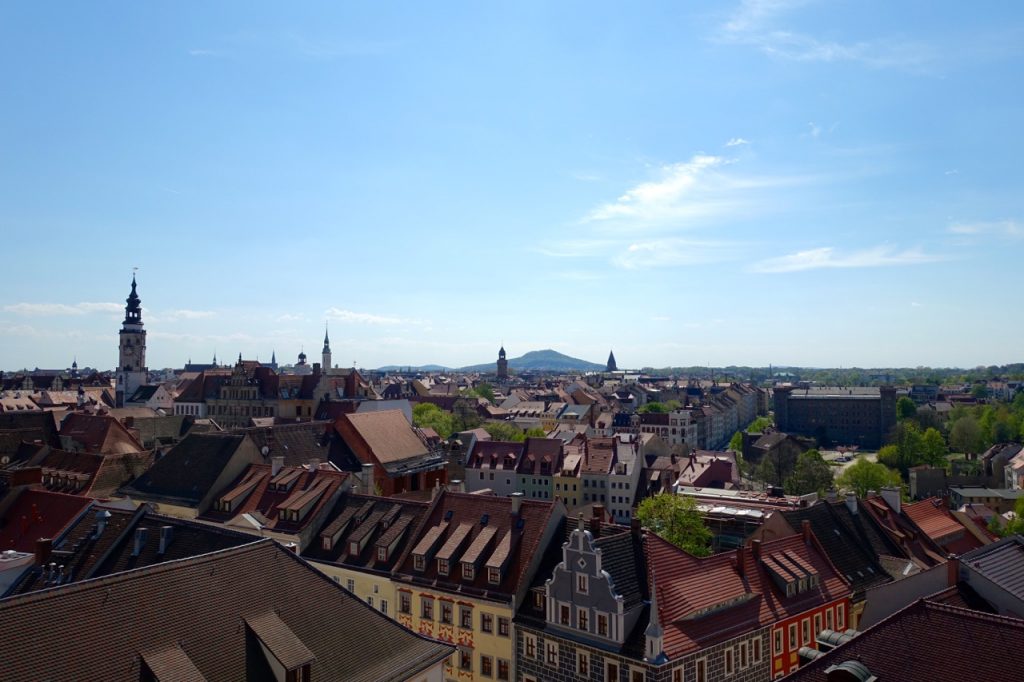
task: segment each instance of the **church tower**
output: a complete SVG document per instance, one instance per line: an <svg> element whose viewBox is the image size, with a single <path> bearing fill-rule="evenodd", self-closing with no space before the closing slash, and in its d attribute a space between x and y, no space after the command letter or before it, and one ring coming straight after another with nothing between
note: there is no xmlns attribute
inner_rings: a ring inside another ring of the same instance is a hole
<svg viewBox="0 0 1024 682"><path fill-rule="evenodd" d="M608 359L606 366L606 372L617 372L617 366L613 351L610 351Z"/></svg>
<svg viewBox="0 0 1024 682"><path fill-rule="evenodd" d="M329 341L327 324L325 322L325 332L324 343L322 351L322 369L325 375L332 366L332 356Z"/></svg>
<svg viewBox="0 0 1024 682"><path fill-rule="evenodd" d="M146 383L148 372L145 359L146 343L146 333L142 322L141 300L137 293L135 276L133 275L130 294L126 300L125 317L119 335L119 362L116 377L116 406L123 407L126 400L130 399L137 389Z"/></svg>
<svg viewBox="0 0 1024 682"><path fill-rule="evenodd" d="M508 362L506 358L506 352L502 345L499 351L497 363L497 377L498 381L508 381Z"/></svg>

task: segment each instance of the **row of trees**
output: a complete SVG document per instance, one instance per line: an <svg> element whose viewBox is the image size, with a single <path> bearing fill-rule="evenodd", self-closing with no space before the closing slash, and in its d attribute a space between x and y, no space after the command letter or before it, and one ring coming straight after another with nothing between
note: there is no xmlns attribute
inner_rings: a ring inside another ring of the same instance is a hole
<svg viewBox="0 0 1024 682"><path fill-rule="evenodd" d="M512 422L484 422L474 411L459 408L460 402L456 401L456 410L450 413L431 403L418 403L413 406L413 425L422 428L431 428L443 438L447 438L456 433L482 426L494 440L516 442L521 442L529 437L546 437L542 428L532 428L525 431Z"/></svg>

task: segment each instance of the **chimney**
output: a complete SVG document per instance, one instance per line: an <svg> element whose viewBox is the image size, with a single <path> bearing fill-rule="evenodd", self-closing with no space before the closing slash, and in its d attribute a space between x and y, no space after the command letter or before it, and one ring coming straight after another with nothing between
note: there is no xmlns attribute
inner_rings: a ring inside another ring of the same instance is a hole
<svg viewBox="0 0 1024 682"><path fill-rule="evenodd" d="M520 516L521 503L525 495L523 492L515 492L510 495L512 501L511 504L511 516L516 517Z"/></svg>
<svg viewBox="0 0 1024 682"><path fill-rule="evenodd" d="M271 476L277 476L284 464L284 456L275 456L271 458Z"/></svg>
<svg viewBox="0 0 1024 682"><path fill-rule="evenodd" d="M756 563L761 561L761 546L762 542L758 539L753 539L751 542L751 552Z"/></svg>
<svg viewBox="0 0 1024 682"><path fill-rule="evenodd" d="M132 556L140 556L142 549L145 545L147 537L147 528L136 528L134 535L134 541L132 553Z"/></svg>
<svg viewBox="0 0 1024 682"><path fill-rule="evenodd" d="M642 524L640 520L635 515L631 517L630 523L631 531L634 535L639 536L642 534Z"/></svg>
<svg viewBox="0 0 1024 682"><path fill-rule="evenodd" d="M590 521L590 531L595 538L600 537L602 522L604 518L604 505L599 503L593 505L592 517Z"/></svg>
<svg viewBox="0 0 1024 682"><path fill-rule="evenodd" d="M465 492L463 482L461 479L452 479L449 485L449 489L453 492Z"/></svg>
<svg viewBox="0 0 1024 682"><path fill-rule="evenodd" d="M883 499L890 508L897 514L899 514L901 510L901 492L899 488L893 487L883 487L880 492Z"/></svg>
<svg viewBox="0 0 1024 682"><path fill-rule="evenodd" d="M747 545L741 544L736 551L736 565L737 571L742 578L745 574L745 562L747 554Z"/></svg>
<svg viewBox="0 0 1024 682"><path fill-rule="evenodd" d="M160 537L158 554L163 555L165 554L173 538L173 526L162 526L160 529Z"/></svg>
<svg viewBox="0 0 1024 682"><path fill-rule="evenodd" d="M46 538L40 538L36 540L35 547L35 564L38 566L45 566L51 555L53 542L52 539Z"/></svg>
<svg viewBox="0 0 1024 682"><path fill-rule="evenodd" d="M319 458L311 458L308 463L309 469L311 473L315 473L319 468L320 462Z"/></svg>
<svg viewBox="0 0 1024 682"><path fill-rule="evenodd" d="M826 499L829 503L833 503L837 502L837 493L835 488L829 488L826 494Z"/></svg>
<svg viewBox="0 0 1024 682"><path fill-rule="evenodd" d="M374 492L374 465L371 463L363 463L361 466L361 477L362 493L366 495L372 495Z"/></svg>
<svg viewBox="0 0 1024 682"><path fill-rule="evenodd" d="M806 544L811 544L812 533L810 520L804 519L801 523L801 527L803 539Z"/></svg>
<svg viewBox="0 0 1024 682"><path fill-rule="evenodd" d="M852 515L856 515L858 512L858 507L856 495L854 492L847 492L845 503L847 507Z"/></svg>
<svg viewBox="0 0 1024 682"><path fill-rule="evenodd" d="M959 572L960 560L957 554L950 554L947 558L947 583L950 588L956 586L959 581Z"/></svg>
<svg viewBox="0 0 1024 682"><path fill-rule="evenodd" d="M95 538L99 538L101 536L105 529L107 521L111 516L110 511L102 510L96 513L96 521Z"/></svg>

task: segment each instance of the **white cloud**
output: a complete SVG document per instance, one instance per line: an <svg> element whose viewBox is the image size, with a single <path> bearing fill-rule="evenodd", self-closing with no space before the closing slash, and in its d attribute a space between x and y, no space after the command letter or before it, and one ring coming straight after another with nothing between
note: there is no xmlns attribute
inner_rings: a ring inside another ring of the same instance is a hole
<svg viewBox="0 0 1024 682"><path fill-rule="evenodd" d="M751 269L755 272L766 273L783 273L819 269L883 267L888 266L913 265L946 260L943 256L922 253L918 248L899 251L887 246L880 246L869 249L841 254L831 247L823 247L767 259L754 264Z"/></svg>
<svg viewBox="0 0 1024 682"><path fill-rule="evenodd" d="M963 223L955 223L950 226L947 231L952 234L965 235L974 235L991 234L1008 237L1016 238L1024 236L1024 225L1014 220L1003 220L998 221Z"/></svg>
<svg viewBox="0 0 1024 682"><path fill-rule="evenodd" d="M612 259L613 264L619 267L632 270L705 264L729 260L735 257L733 244L722 242L691 240L679 238L665 238L632 243Z"/></svg>
<svg viewBox="0 0 1024 682"><path fill-rule="evenodd" d="M376 325L399 325L406 324L417 325L425 323L421 320L417 320L359 312L342 309L335 307L330 307L325 314L329 319L363 324Z"/></svg>
<svg viewBox="0 0 1024 682"><path fill-rule="evenodd" d="M122 311L124 306L117 303L95 302L84 302L73 305L56 303L17 303L3 306L0 310L18 315L31 316L79 316L94 313L117 313Z"/></svg>
<svg viewBox="0 0 1024 682"><path fill-rule="evenodd" d="M205 57L220 56L222 51L209 49L202 48L196 48L188 50L188 55L195 57Z"/></svg>
<svg viewBox="0 0 1024 682"><path fill-rule="evenodd" d="M660 179L639 184L628 190L614 202L604 204L593 210L585 217L584 222L623 220L647 222L669 219L683 219L713 214L722 208L722 202L704 197L697 199L707 189L704 182L711 171L730 162L723 157L708 155L695 155L687 162L664 166L659 170Z"/></svg>
<svg viewBox="0 0 1024 682"><path fill-rule="evenodd" d="M741 137L735 137L727 141L725 146L729 147L733 147L750 144L751 142Z"/></svg>
<svg viewBox="0 0 1024 682"><path fill-rule="evenodd" d="M573 239L550 243L536 250L543 255L555 258L576 258L597 256L602 254L618 243L615 240Z"/></svg>
<svg viewBox="0 0 1024 682"><path fill-rule="evenodd" d="M743 0L718 31L717 38L723 42L752 46L773 57L799 61L833 62L846 61L858 62L875 68L901 68L909 70L921 70L935 60L938 55L931 46L897 39L879 39L843 43L816 39L812 36L780 28L779 19L789 11L808 4L807 0Z"/></svg>

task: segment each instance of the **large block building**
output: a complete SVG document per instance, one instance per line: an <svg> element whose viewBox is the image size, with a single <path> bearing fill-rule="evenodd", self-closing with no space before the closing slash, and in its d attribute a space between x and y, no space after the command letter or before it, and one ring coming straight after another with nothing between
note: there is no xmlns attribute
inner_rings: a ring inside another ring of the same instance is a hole
<svg viewBox="0 0 1024 682"><path fill-rule="evenodd" d="M773 398L776 425L781 432L815 437L823 447L834 445L853 445L875 449L881 447L885 438L896 422L896 388L891 386L875 387L800 388L791 386L776 386Z"/></svg>

